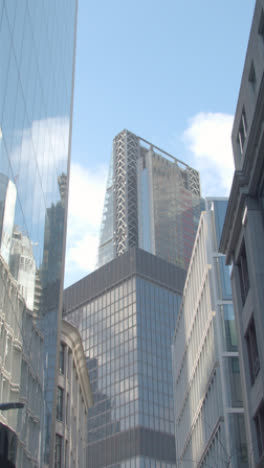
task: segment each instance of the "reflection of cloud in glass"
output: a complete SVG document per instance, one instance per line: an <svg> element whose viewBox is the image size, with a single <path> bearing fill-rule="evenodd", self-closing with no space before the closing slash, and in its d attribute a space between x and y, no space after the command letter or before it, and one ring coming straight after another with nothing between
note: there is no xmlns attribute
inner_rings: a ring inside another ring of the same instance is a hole
<svg viewBox="0 0 264 468"><path fill-rule="evenodd" d="M96 166L93 170L89 170L83 166L73 163L71 167L69 194L68 223L67 232L66 275L65 282L69 284L73 283L85 274L94 270L95 268L98 245L99 228L101 219L105 189L106 167L102 166Z"/></svg>
<svg viewBox="0 0 264 468"><path fill-rule="evenodd" d="M17 195L16 187L12 181L8 180L8 178L2 174L0 174L0 193L1 215L1 249L0 247L1 254L8 265L9 263L10 251L11 247L12 237L14 224L15 210Z"/></svg>
<svg viewBox="0 0 264 468"><path fill-rule="evenodd" d="M49 194L51 196L54 191L54 185L53 187L54 178L49 175L57 173L58 177L62 172L66 173L68 168L64 165L67 160L68 152L69 128L69 118L62 116L33 121L31 127L24 129L22 136L22 142L14 148L10 158L15 179L19 193L21 183L21 193L23 196L23 185L26 180L34 185L36 180L40 175L41 184L41 188L45 194Z"/></svg>
<svg viewBox="0 0 264 468"><path fill-rule="evenodd" d="M33 121L30 127L23 129L17 129L14 137L14 141L19 142L13 149L10 155L10 162L14 180L13 181L17 190L17 195L14 224L16 224L21 232L26 234L32 242L34 258L39 268L43 260L43 253L44 235L47 209L61 201L61 192L62 182L66 187L67 181L62 180L62 175L67 178L68 141L69 139L69 118L62 116L38 120Z"/></svg>

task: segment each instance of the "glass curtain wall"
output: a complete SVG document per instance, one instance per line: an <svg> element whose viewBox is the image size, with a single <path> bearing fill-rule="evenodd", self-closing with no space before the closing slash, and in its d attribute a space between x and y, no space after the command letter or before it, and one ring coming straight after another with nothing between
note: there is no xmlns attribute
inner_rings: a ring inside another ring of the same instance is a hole
<svg viewBox="0 0 264 468"><path fill-rule="evenodd" d="M18 421L7 414L0 417L20 433L21 451L17 466L48 466L50 461L52 419L55 406L54 397L58 335L58 325L60 317L60 297L63 281L65 211L67 199L69 143L71 124L72 88L75 40L76 0L29 1L25 0L0 0L0 45L1 67L0 94L0 222L1 306L1 325L0 338L3 349L16 345L16 369L10 369L10 381L0 384L0 400L5 401L23 398L26 403L23 414L18 412ZM40 393L39 398L42 403L40 414L36 414L30 392L35 392L34 385ZM32 439L29 429L32 422L32 432L38 434L34 449L30 446ZM12 383L13 375L17 376L18 389L17 394L12 394ZM30 332L30 326L39 337L40 344L35 345ZM41 346L42 353L38 361L36 352ZM40 459L45 444L44 465ZM24 317L32 323L24 325ZM44 382L41 382L44 364ZM10 283L14 292L10 296Z"/></svg>
<svg viewBox="0 0 264 468"><path fill-rule="evenodd" d="M88 421L88 466L95 468L103 467L128 468L175 468L175 458L171 345L180 299L178 294L156 284L139 277L133 277L87 303L79 309L67 315L67 319L79 327L83 339L95 405L89 410Z"/></svg>

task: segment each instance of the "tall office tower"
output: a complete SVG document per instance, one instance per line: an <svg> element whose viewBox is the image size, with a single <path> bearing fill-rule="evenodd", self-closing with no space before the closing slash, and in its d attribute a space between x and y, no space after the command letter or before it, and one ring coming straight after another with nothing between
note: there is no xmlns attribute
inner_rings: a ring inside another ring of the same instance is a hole
<svg viewBox="0 0 264 468"><path fill-rule="evenodd" d="M199 173L195 170L154 145L124 129L114 138L111 162L109 171L101 229L98 257L98 267L122 254L131 247L138 247L162 258L187 270L200 215L201 207Z"/></svg>
<svg viewBox="0 0 264 468"><path fill-rule="evenodd" d="M94 400L94 405L88 412L88 432L87 467L98 468L175 468L175 451L171 344L186 273L183 269L147 252L134 247L65 290L64 295L65 318L79 328L82 338L88 366Z"/></svg>
<svg viewBox="0 0 264 468"><path fill-rule="evenodd" d="M55 1L0 0L0 44L1 66L0 107L0 347L0 402L24 402L24 409L0 412L0 461L11 452L13 462L20 468L52 466L54 456L57 358L61 315L66 215L67 195L72 105L77 0ZM2 444L2 438L11 431L12 448Z"/></svg>
<svg viewBox="0 0 264 468"><path fill-rule="evenodd" d="M201 217L184 288L182 305L177 320L173 348L174 400L177 468L205 468L215 466L222 468L248 468L244 415L242 400L238 351L229 270L225 265L225 257L217 252L227 204L227 200L215 199L207 199L206 210Z"/></svg>
<svg viewBox="0 0 264 468"><path fill-rule="evenodd" d="M250 35L232 133L232 143L236 171L234 177L220 247L222 252L226 254L227 263L232 265L232 283L235 311L235 315L238 332L243 394L246 418L247 439L250 459L250 467L262 467L264 463L264 313L263 309L264 297L264 253L263 249L264 235L263 219L264 211L264 153L263 148L264 84L264 0L257 0Z"/></svg>

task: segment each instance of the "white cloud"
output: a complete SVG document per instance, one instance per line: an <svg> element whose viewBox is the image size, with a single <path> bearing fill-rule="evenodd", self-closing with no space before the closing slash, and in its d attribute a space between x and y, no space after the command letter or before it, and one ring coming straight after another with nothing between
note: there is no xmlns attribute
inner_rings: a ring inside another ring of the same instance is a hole
<svg viewBox="0 0 264 468"><path fill-rule="evenodd" d="M79 164L73 163L71 167L70 179L69 202L66 255L65 284L66 286L79 279L83 276L93 271L96 265L96 260L99 236L99 229L101 220L106 183L107 170L106 166L99 166L93 170L89 170Z"/></svg>
<svg viewBox="0 0 264 468"><path fill-rule="evenodd" d="M184 141L192 152L192 164L200 171L202 191L203 196L226 196L229 192L232 180L234 169L231 141L231 133L233 122L233 116L229 114L217 113L199 113L190 119L188 128L184 131L183 138Z"/></svg>
<svg viewBox="0 0 264 468"><path fill-rule="evenodd" d="M98 245L98 235L87 233L87 234L78 238L74 239L73 244L68 247L67 257L66 261L71 268L78 269L78 271L87 273L90 271L94 270L96 262L96 257Z"/></svg>

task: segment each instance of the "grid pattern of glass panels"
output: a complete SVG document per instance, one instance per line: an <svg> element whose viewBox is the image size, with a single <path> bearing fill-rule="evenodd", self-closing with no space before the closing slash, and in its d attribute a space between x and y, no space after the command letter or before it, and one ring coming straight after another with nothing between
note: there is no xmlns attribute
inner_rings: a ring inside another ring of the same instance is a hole
<svg viewBox="0 0 264 468"><path fill-rule="evenodd" d="M147 281L137 278L137 313L139 368L138 370L139 376L140 406L139 411L139 425L170 434L174 434L173 393L172 370L171 347L175 326L179 298L176 294L159 287Z"/></svg>
<svg viewBox="0 0 264 468"><path fill-rule="evenodd" d="M92 463L93 468L99 466L138 467L167 467L165 460L154 459L150 462L148 457L134 459L139 454L132 436L128 446L130 457L118 454L121 444L119 435L126 432L131 434L138 427L146 428L152 433L164 433L166 445L166 435L171 439L174 435L172 370L171 357L171 344L180 300L180 296L175 293L139 277L133 277L110 290L68 315L67 319L79 326L83 340L95 404L89 411L88 424L88 458L93 445L112 436L112 463L102 464L94 451ZM120 457L130 461L120 464ZM135 449L130 448L133 442ZM115 465L117 457L119 464Z"/></svg>
<svg viewBox="0 0 264 468"><path fill-rule="evenodd" d="M152 180L154 221L155 241L155 254L166 260L179 266L187 270L189 263L195 238L203 203L200 197L199 182L199 177L195 170L190 171L181 169L177 163L168 160L155 153L152 158L152 171L151 176ZM198 186L194 191L191 187L191 172L197 179Z"/></svg>
<svg viewBox="0 0 264 468"><path fill-rule="evenodd" d="M135 280L129 280L90 303L83 310L83 319L81 332L84 340L84 349L86 353L89 372L95 404L89 412L88 433L89 442L101 439L115 433L135 426L135 417L138 417L138 401L139 389L137 371L138 367L137 358L136 296L135 289Z"/></svg>
<svg viewBox="0 0 264 468"><path fill-rule="evenodd" d="M61 288L61 266L64 253L63 248L65 209L72 98L72 86L74 55L76 0L31 1L23 0L0 0L0 46L1 64L0 97L0 253L10 276L14 281L28 311L27 316L40 318L44 341L45 356L40 357L42 362L48 363L44 386L45 392L45 421L48 426L42 429L47 444L45 462L49 463L49 442L54 443L50 435L56 374L57 330L59 318L58 307ZM34 355L34 348L23 332L23 326L20 326L20 341L30 357ZM11 311L14 320L19 324L21 317L18 309L14 304ZM17 465L31 467L36 461L27 463ZM10 294L5 281L6 294ZM26 456L33 456L31 449ZM29 364L34 367L33 359ZM35 417L29 413L29 417Z"/></svg>

